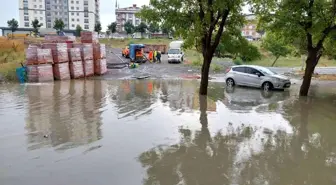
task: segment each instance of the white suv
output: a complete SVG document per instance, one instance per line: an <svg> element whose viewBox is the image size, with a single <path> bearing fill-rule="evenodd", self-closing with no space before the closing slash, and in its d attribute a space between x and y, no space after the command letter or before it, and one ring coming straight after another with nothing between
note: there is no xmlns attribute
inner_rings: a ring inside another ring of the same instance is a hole
<svg viewBox="0 0 336 185"><path fill-rule="evenodd" d="M225 78L227 86L241 85L242 86L256 87L261 88L265 90L278 89L282 89L289 88L291 84L290 79L285 76L276 73L267 68L259 66L247 65L240 65L238 66L234 66L230 68L226 71Z"/></svg>

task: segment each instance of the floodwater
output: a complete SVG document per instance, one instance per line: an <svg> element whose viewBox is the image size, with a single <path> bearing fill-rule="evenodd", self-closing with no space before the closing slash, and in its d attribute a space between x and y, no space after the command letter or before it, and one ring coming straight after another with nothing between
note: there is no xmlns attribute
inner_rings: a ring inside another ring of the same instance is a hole
<svg viewBox="0 0 336 185"><path fill-rule="evenodd" d="M82 81L62 81L54 84L0 85L0 185L34 185L38 184L55 185L90 185L94 184L105 185L218 185L327 185L336 184L336 97L334 92L312 87L314 98L299 99L296 95L297 87L293 87L290 91L265 93L259 90L241 88L225 89L223 83L211 83L208 97L197 96L198 82L177 80L150 80Z"/></svg>

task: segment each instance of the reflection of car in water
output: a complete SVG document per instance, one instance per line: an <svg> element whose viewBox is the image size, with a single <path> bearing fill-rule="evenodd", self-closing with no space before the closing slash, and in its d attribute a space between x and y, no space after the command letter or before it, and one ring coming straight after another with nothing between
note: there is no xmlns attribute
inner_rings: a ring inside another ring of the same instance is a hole
<svg viewBox="0 0 336 185"><path fill-rule="evenodd" d="M263 104L275 103L286 99L290 96L288 91L279 91L281 92L273 91L266 91L255 89L249 89L241 87L227 87L225 90L225 97L223 102L229 109L234 110L249 110L253 109L253 108Z"/></svg>

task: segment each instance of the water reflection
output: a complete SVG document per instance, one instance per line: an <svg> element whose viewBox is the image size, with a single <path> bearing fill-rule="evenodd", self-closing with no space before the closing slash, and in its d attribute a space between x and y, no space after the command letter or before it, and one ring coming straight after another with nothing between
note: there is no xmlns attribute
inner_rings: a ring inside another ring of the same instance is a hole
<svg viewBox="0 0 336 185"><path fill-rule="evenodd" d="M268 126L258 127L251 125L244 125L236 126L229 123L225 129L226 133L220 131L210 134L208 127L207 108L206 97L199 97L200 105L200 120L201 128L198 132L187 128L179 128L181 136L180 142L166 147L158 146L142 153L139 157L139 161L148 173L143 184L205 184L253 184L257 185L264 184L336 184L336 140L330 141L336 128L323 128L323 125L329 125L336 119L335 114L330 115L330 110L336 110L335 104L328 103L329 99L296 98L287 101L283 107L283 112L296 131L292 133L279 129L272 131ZM246 96L242 96L238 93L233 96L237 96L237 105L244 107L239 101L239 96L243 103ZM247 93L253 96L253 91ZM322 126L318 124L323 120ZM331 127L336 127L335 123ZM320 118L327 115L328 117Z"/></svg>
<svg viewBox="0 0 336 185"><path fill-rule="evenodd" d="M299 99L292 91L266 93L260 90L240 88L225 89L225 83L209 83L209 96L199 96L197 92L199 83L195 81L171 80L80 81L82 80L58 82L51 84L41 84L22 86L0 86L0 160L4 161L0 167L6 173L0 173L0 181L4 184L112 184L191 184L213 185L218 184L293 184L297 185L316 184L330 185L336 183L336 123L336 97L325 94L319 98L320 91L314 91L315 98Z"/></svg>
<svg viewBox="0 0 336 185"><path fill-rule="evenodd" d="M27 86L27 93L29 94L28 113L26 121L27 139L30 144L27 148L31 150L40 148L46 146L51 146L56 148L56 150L62 150L75 147L79 145L87 144L91 142L99 140L102 136L100 126L102 125L101 118L102 109L105 103L105 90L107 86L106 82L102 81L63 81L53 85Z"/></svg>

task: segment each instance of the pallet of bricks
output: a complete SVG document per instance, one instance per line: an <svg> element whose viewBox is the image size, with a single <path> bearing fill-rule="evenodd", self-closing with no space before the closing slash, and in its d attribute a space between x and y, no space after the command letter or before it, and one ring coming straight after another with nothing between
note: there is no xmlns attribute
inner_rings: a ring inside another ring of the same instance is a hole
<svg viewBox="0 0 336 185"><path fill-rule="evenodd" d="M66 80L72 78L74 79L79 78L93 76L94 74L99 75L105 74L107 72L106 59L106 52L105 45L98 42L98 34L94 32L81 32L81 43L73 43L74 39L72 37L64 36L51 36L45 37L45 42L41 45L30 45L26 51L26 62L28 78L28 82L44 82L56 80Z"/></svg>
<svg viewBox="0 0 336 185"><path fill-rule="evenodd" d="M83 46L83 51L85 46L92 46L93 56L94 70L94 74L97 75L102 75L106 73L107 72L106 55L106 49L105 44L100 44L98 38L98 34L95 32L81 32L81 42Z"/></svg>

